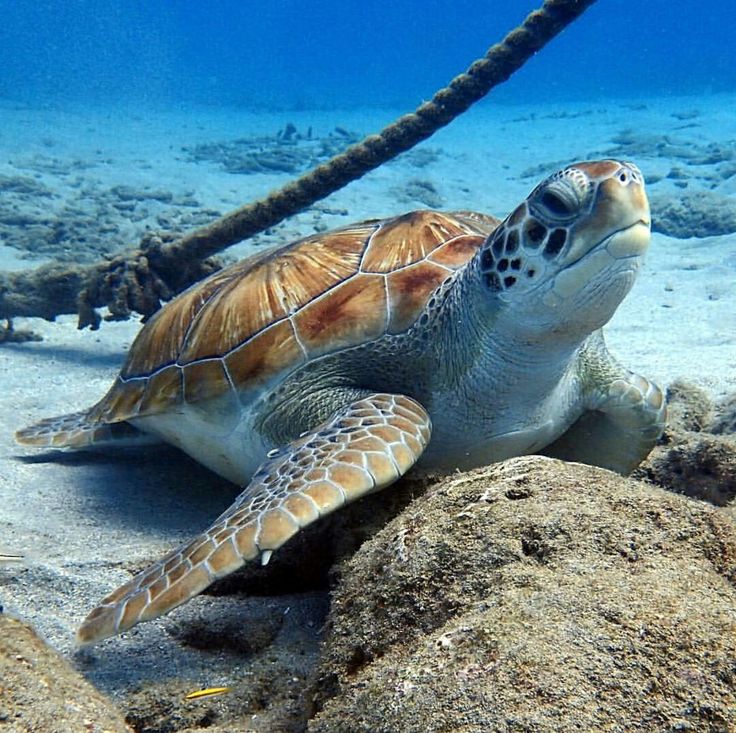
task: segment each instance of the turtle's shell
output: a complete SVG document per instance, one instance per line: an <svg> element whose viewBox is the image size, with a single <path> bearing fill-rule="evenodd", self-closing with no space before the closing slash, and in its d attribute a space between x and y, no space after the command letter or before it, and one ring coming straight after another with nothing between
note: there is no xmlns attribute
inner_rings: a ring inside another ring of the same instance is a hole
<svg viewBox="0 0 736 733"><path fill-rule="evenodd" d="M287 246L248 258L216 273L184 292L159 311L138 334L117 381L89 417L106 423L165 412L183 401L193 403L217 397L234 388L240 392L261 387L280 374L288 372L319 356L391 334L401 333L412 325L439 284L469 260L500 221L472 212L443 213L432 211L418 211L387 220L374 220L302 239Z"/></svg>

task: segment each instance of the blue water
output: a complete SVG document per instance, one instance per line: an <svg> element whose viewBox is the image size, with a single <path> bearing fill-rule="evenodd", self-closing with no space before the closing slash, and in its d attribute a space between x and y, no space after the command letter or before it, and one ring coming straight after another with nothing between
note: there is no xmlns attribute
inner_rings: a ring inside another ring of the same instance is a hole
<svg viewBox="0 0 736 733"><path fill-rule="evenodd" d="M0 0L0 97L36 103L137 103L156 106L212 104L278 108L393 106L413 107L458 73L539 4L542 0L392 0L388 2L357 2L350 0L219 0L209 3L141 0ZM707 93L736 90L735 0L599 0L582 18L493 95L501 102Z"/></svg>

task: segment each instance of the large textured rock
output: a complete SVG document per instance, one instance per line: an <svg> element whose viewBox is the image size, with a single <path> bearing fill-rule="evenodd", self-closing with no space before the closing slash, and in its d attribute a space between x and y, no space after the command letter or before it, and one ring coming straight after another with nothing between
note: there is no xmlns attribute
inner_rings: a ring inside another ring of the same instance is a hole
<svg viewBox="0 0 736 733"><path fill-rule="evenodd" d="M727 434L736 435L736 394L731 394L724 399L716 406L714 418L710 425L710 430L716 434Z"/></svg>
<svg viewBox="0 0 736 733"><path fill-rule="evenodd" d="M677 380L667 388L668 422L663 435L657 446L636 472L637 477L644 478L666 489L704 500L727 509L736 517L736 395L732 395L716 405L706 392L694 385Z"/></svg>
<svg viewBox="0 0 736 733"><path fill-rule="evenodd" d="M315 696L318 711L309 724L310 733L461 731L465 733L504 731L724 731L736 730L736 526L726 512L599 469L529 456L445 480L431 489L363 546L347 565L335 594Z"/></svg>
<svg viewBox="0 0 736 733"><path fill-rule="evenodd" d="M0 731L11 733L127 733L132 731L111 703L55 652L43 642L29 626L7 616L0 614Z"/></svg>
<svg viewBox="0 0 736 733"><path fill-rule="evenodd" d="M724 235L736 232L736 205L732 196L728 196L707 190L699 190L676 195L655 195L650 198L651 207L654 214L652 226L653 230L676 238L705 237Z"/></svg>

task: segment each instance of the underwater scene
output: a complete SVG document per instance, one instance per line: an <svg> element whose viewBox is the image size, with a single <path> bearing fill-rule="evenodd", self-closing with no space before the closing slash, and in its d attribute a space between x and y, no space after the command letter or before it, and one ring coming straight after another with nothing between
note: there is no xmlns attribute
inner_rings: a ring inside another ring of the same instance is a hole
<svg viewBox="0 0 736 733"><path fill-rule="evenodd" d="M650 731L736 732L736 46L733 2L566 0L338 2L333 0L209 3L0 0L0 509L0 733L77 731L319 733Z"/></svg>

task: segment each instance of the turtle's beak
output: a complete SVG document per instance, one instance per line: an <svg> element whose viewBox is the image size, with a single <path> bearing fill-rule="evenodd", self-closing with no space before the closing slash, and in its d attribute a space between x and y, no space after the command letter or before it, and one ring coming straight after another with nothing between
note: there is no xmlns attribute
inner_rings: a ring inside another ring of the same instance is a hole
<svg viewBox="0 0 736 733"><path fill-rule="evenodd" d="M576 262L585 256L604 249L613 257L617 259L641 255L646 251L650 238L650 210L643 179L639 170L632 164L618 163L616 168L599 183L596 198L591 213L575 226L572 245L565 254L561 264L563 268Z"/></svg>
<svg viewBox="0 0 736 733"><path fill-rule="evenodd" d="M649 220L640 219L640 220L629 226L610 235L603 243L607 252L615 259L621 259L644 254L650 242L650 224Z"/></svg>

